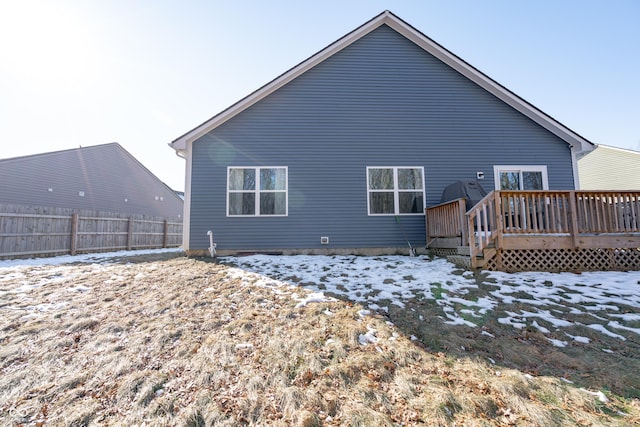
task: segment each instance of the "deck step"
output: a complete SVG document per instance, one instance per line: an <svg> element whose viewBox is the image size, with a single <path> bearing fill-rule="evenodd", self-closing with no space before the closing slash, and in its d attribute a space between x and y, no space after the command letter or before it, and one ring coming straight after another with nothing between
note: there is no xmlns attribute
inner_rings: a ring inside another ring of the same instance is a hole
<svg viewBox="0 0 640 427"><path fill-rule="evenodd" d="M452 263L457 266L466 269L471 269L471 260L469 256L461 255L449 255L451 256L447 256L447 261Z"/></svg>
<svg viewBox="0 0 640 427"><path fill-rule="evenodd" d="M482 258L491 259L496 253L497 252L495 247L494 246L484 247L482 254L477 257ZM471 256L471 251L470 246L458 246L457 249L457 255Z"/></svg>
<svg viewBox="0 0 640 427"><path fill-rule="evenodd" d="M468 246L458 246L457 249L457 254L459 255L470 256L471 250L470 251L470 246L466 245Z"/></svg>
<svg viewBox="0 0 640 427"><path fill-rule="evenodd" d="M447 256L447 260L460 267L467 269L471 269L471 259L470 255L471 251L469 246L457 246L457 255L451 255ZM487 247L483 249L481 256L476 257L476 268L483 268L487 263L490 260L496 255L497 251L495 247Z"/></svg>

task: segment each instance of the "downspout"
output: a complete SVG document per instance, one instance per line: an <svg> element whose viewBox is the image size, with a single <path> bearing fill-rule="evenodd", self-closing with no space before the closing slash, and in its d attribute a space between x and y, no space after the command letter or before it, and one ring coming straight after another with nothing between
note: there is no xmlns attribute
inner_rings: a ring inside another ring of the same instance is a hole
<svg viewBox="0 0 640 427"><path fill-rule="evenodd" d="M580 190L579 170L578 169L577 158L578 154L584 153L584 151L578 151L578 147L572 145L571 150L571 159L573 172L574 182L574 189L576 190Z"/></svg>
<svg viewBox="0 0 640 427"><path fill-rule="evenodd" d="M580 190L580 183L578 162L578 158L582 157L595 149L598 145L589 143L589 144L571 145L572 162L572 166L574 173L574 186L575 190Z"/></svg>
<svg viewBox="0 0 640 427"><path fill-rule="evenodd" d="M597 145L577 135L576 134L576 139L573 140L573 142L569 142L571 154L571 159L573 172L574 182L574 190L580 190L580 183L578 163L578 157L583 156L592 151L597 147Z"/></svg>

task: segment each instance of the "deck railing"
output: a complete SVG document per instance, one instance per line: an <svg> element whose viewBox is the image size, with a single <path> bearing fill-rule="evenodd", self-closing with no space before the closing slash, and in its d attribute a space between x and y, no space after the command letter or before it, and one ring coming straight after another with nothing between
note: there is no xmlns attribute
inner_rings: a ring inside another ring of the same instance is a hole
<svg viewBox="0 0 640 427"><path fill-rule="evenodd" d="M640 232L640 192L593 192L581 191L576 193L576 202L578 221L578 228L580 233L635 233Z"/></svg>
<svg viewBox="0 0 640 427"><path fill-rule="evenodd" d="M640 237L640 191L564 191L547 190L543 191L493 191L465 213L465 206L461 199L426 209L428 242L434 238L461 237L461 246L469 245L472 260L489 246L506 249L568 249L591 248L638 248ZM460 220L462 214L467 218Z"/></svg>
<svg viewBox="0 0 640 427"><path fill-rule="evenodd" d="M634 233L640 232L640 192L559 191L497 191L501 200L500 204L504 220L504 232L516 234L561 234Z"/></svg>
<svg viewBox="0 0 640 427"><path fill-rule="evenodd" d="M465 199L462 198L430 207L425 209L426 222L427 246L436 239L441 238L459 238L459 245L467 246L468 242L465 212L466 212Z"/></svg>
<svg viewBox="0 0 640 427"><path fill-rule="evenodd" d="M576 210L571 208L575 198L570 196L572 192L560 191L498 191L502 214L504 232L518 234L545 233L570 233L571 227L571 212Z"/></svg>
<svg viewBox="0 0 640 427"><path fill-rule="evenodd" d="M476 256L482 253L485 248L493 244L500 233L500 229L497 212L500 212L499 200L496 196L497 192L491 192L466 213L468 233L469 238L470 254L472 261L472 267Z"/></svg>

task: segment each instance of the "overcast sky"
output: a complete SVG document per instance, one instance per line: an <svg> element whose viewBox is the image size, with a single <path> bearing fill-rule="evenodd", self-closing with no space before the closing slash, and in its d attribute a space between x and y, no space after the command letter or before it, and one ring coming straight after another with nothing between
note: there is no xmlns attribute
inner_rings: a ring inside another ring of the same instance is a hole
<svg viewBox="0 0 640 427"><path fill-rule="evenodd" d="M422 0L223 1L105 0L0 0L0 158L5 158L117 141L165 183L177 190L184 190L184 163L167 144L388 8L396 15L591 142L640 150L640 0L444 0L440 1Z"/></svg>

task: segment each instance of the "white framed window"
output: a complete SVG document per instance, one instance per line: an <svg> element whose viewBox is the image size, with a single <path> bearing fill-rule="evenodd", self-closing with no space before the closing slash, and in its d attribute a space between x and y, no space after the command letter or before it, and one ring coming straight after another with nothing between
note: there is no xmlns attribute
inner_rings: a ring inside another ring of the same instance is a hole
<svg viewBox="0 0 640 427"><path fill-rule="evenodd" d="M548 182L547 169L546 165L494 165L494 177L496 190L548 190Z"/></svg>
<svg viewBox="0 0 640 427"><path fill-rule="evenodd" d="M245 167L229 166L227 176L227 216L288 216L288 167Z"/></svg>
<svg viewBox="0 0 640 427"><path fill-rule="evenodd" d="M417 215L424 214L425 203L424 167L367 167L367 198L369 215Z"/></svg>

